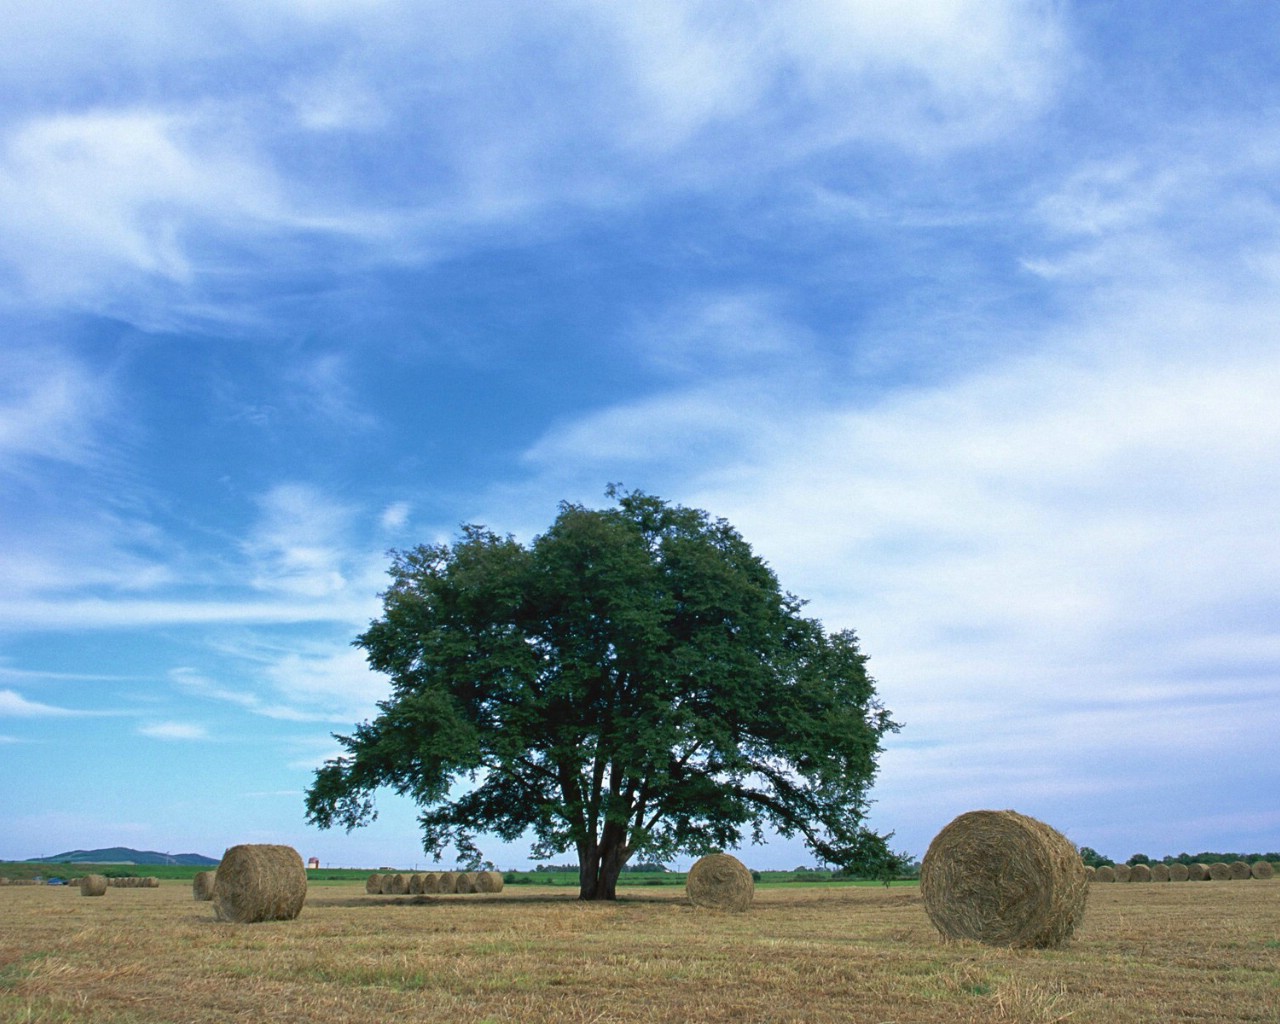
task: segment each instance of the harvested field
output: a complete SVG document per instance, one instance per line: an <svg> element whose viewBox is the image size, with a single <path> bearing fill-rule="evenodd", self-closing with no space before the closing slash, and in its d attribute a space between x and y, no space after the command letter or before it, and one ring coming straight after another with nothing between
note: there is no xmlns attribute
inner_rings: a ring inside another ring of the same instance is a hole
<svg viewBox="0 0 1280 1024"><path fill-rule="evenodd" d="M7 887L0 895L0 1020L110 1024L220 1024L231 1019L296 1024L379 1024L385 1020L471 1024L657 1024L766 1022L959 1024L1076 1022L1237 1024L1280 1019L1280 882L1227 885L1096 886L1084 922L1067 945L1051 951L1015 950L942 940L927 919L917 887L758 887L750 915L698 914L678 890L625 897L613 904L584 904L557 887L514 886L492 899L366 896L363 882L311 888L304 914L295 921L242 925L214 921L186 882L162 882L159 891L121 890L102 900L70 898L57 887Z"/></svg>

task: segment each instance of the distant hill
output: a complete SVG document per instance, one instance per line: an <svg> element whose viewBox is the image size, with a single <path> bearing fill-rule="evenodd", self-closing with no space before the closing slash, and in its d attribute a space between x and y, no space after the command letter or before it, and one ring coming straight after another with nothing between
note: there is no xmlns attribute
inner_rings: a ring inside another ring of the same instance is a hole
<svg viewBox="0 0 1280 1024"><path fill-rule="evenodd" d="M76 863L156 865L171 865L211 867L219 864L217 860L199 854L189 853L173 855L152 851L141 851L128 848L116 847L94 850L76 850L40 858L30 858L30 862L47 863Z"/></svg>

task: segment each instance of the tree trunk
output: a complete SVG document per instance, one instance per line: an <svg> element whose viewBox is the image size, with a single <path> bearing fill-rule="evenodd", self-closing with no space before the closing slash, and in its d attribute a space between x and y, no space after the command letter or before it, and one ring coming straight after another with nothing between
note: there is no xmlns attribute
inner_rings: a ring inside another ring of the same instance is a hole
<svg viewBox="0 0 1280 1024"><path fill-rule="evenodd" d="M580 878L580 900L615 900L618 877L630 854L625 844L626 834L625 826L606 824L599 844L579 844Z"/></svg>

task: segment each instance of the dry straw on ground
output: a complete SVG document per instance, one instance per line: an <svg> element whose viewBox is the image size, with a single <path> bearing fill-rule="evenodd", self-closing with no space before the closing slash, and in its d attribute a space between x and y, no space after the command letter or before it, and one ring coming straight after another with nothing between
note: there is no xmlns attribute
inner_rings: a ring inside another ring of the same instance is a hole
<svg viewBox="0 0 1280 1024"><path fill-rule="evenodd" d="M1233 880L1244 880L1251 878L1251 868L1250 864L1243 860L1239 860L1227 865L1230 869Z"/></svg>
<svg viewBox="0 0 1280 1024"><path fill-rule="evenodd" d="M1254 879L1268 879L1272 878L1274 874L1274 870L1272 866L1269 862L1260 860L1254 863L1251 867L1251 874Z"/></svg>
<svg viewBox="0 0 1280 1024"><path fill-rule="evenodd" d="M482 893L496 893L503 891L504 881L503 875L497 871L483 871L476 874L475 892Z"/></svg>
<svg viewBox="0 0 1280 1024"><path fill-rule="evenodd" d="M1176 862L1169 866L1170 881L1179 882L1187 881L1191 875L1187 864Z"/></svg>
<svg viewBox="0 0 1280 1024"><path fill-rule="evenodd" d="M1148 882L1152 880L1152 869L1147 864L1136 864L1131 867L1129 881L1134 882Z"/></svg>
<svg viewBox="0 0 1280 1024"><path fill-rule="evenodd" d="M983 811L968 812L956 818L935 837L922 861L920 891L928 915L941 934L948 939L970 939L997 946L1045 948L1058 946L1070 937L1083 918L1089 887L1078 851L1063 835L1044 823L1013 811Z"/></svg>
<svg viewBox="0 0 1280 1024"><path fill-rule="evenodd" d="M749 870L736 858L726 853L706 855L694 864L687 875L686 892L693 905L701 908L734 912L745 912L751 905L754 894L754 880Z"/></svg>
<svg viewBox="0 0 1280 1024"><path fill-rule="evenodd" d="M101 896L105 894L108 886L106 877L102 875L94 874L84 876L80 880L80 891L82 896Z"/></svg>
<svg viewBox="0 0 1280 1024"><path fill-rule="evenodd" d="M1094 878L1095 881L1105 883L1113 883L1117 880L1113 866L1102 866L1097 868Z"/></svg>
<svg viewBox="0 0 1280 1024"><path fill-rule="evenodd" d="M204 871L196 874L193 879L193 898L197 901L210 901L213 897L213 889L216 875L216 871Z"/></svg>
<svg viewBox="0 0 1280 1024"><path fill-rule="evenodd" d="M293 920L299 915L306 897L307 875L300 855L292 847L269 844L244 844L231 847L225 853L216 873L213 896L214 912L219 920L246 923L279 920Z"/></svg>
<svg viewBox="0 0 1280 1024"><path fill-rule="evenodd" d="M1163 863L1159 863L1151 866L1150 871L1150 880L1154 882L1167 882L1171 880L1171 871L1169 865Z"/></svg>
<svg viewBox="0 0 1280 1024"><path fill-rule="evenodd" d="M1232 880L1234 876L1231 866L1224 863L1218 862L1209 866L1208 870L1209 878L1215 881L1221 881Z"/></svg>

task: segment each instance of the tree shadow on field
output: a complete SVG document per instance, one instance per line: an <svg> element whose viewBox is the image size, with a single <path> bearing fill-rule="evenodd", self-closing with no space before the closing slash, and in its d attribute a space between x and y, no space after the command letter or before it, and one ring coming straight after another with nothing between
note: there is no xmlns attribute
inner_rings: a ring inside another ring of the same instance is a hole
<svg viewBox="0 0 1280 1024"><path fill-rule="evenodd" d="M381 896L370 895L327 898L323 896L308 896L308 904L316 906L377 909L392 906L450 907L471 908L481 905L492 907L497 911L537 905L576 905L586 907L599 907L662 904L674 906L686 905L687 901L683 893L664 896L641 894L620 896L615 901L581 901L575 893L560 893L527 893L473 895L469 894L449 895Z"/></svg>

